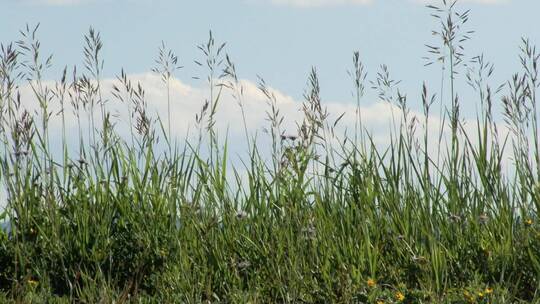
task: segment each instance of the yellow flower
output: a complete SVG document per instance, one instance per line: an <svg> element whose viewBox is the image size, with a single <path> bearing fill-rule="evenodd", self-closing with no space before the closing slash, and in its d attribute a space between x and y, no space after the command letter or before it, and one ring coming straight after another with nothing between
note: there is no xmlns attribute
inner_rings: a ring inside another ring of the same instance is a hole
<svg viewBox="0 0 540 304"><path fill-rule="evenodd" d="M38 285L40 283L36 280L32 279L28 279L27 283L31 286L34 287Z"/></svg>
<svg viewBox="0 0 540 304"><path fill-rule="evenodd" d="M159 253L161 257L166 257L168 254L168 252L164 249L160 249Z"/></svg>
<svg viewBox="0 0 540 304"><path fill-rule="evenodd" d="M377 300L376 304L384 304L384 301L382 300Z"/></svg>
<svg viewBox="0 0 540 304"><path fill-rule="evenodd" d="M478 292L478 296L479 298L483 298L484 297L484 293L482 292Z"/></svg>
<svg viewBox="0 0 540 304"><path fill-rule="evenodd" d="M532 219L527 219L525 222L525 223L527 226L531 226L533 223Z"/></svg>
<svg viewBox="0 0 540 304"><path fill-rule="evenodd" d="M466 289L463 293L464 296L467 301L468 302L472 303L475 302L475 297L472 295L471 295Z"/></svg>
<svg viewBox="0 0 540 304"><path fill-rule="evenodd" d="M485 290L486 295L487 294L489 294L493 293L493 289L489 287L488 286Z"/></svg>
<svg viewBox="0 0 540 304"><path fill-rule="evenodd" d="M370 278L370 279L367 280L367 286L371 288L376 286L376 284L377 284L375 280Z"/></svg>
<svg viewBox="0 0 540 304"><path fill-rule="evenodd" d="M403 301L405 298L404 294L399 291L398 290L395 294L395 296L396 300L401 301Z"/></svg>

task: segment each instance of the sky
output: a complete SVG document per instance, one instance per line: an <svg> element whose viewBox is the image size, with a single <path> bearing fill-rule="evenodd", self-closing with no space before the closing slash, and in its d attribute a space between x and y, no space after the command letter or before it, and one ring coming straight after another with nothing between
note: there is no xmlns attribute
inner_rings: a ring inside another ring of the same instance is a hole
<svg viewBox="0 0 540 304"><path fill-rule="evenodd" d="M49 77L57 77L63 66L82 63L83 36L91 26L100 31L104 41L105 76L114 77L122 67L129 73L149 72L162 40L176 53L185 69L178 73L178 78L192 85L199 85L190 78L200 73L193 61L201 56L195 46L207 39L209 30L213 31L217 41L227 42L227 50L235 62L242 78L255 80L258 74L274 87L298 99L302 96L309 70L314 66L319 69L323 95L330 100L346 102L350 99L351 86L346 71L350 68L353 51L359 51L373 79L379 64L387 64L395 78L403 80L404 91L418 94L422 82L432 77L433 68L424 69L422 57L427 54L426 44L434 41L430 31L438 26L425 7L426 0L195 0L0 0L3 13L0 22L0 41L6 43L19 38L18 31L27 24L41 23L40 36L45 52L55 53L55 67ZM495 63L501 81L518 69L518 49L521 36L530 37L533 42L540 41L539 23L535 12L540 11L540 2L535 0L462 0L457 3L461 9L471 9L469 28L476 31L471 41L466 44L466 51L471 57L485 52L487 59Z"/></svg>
<svg viewBox="0 0 540 304"><path fill-rule="evenodd" d="M258 77L262 77L279 94L284 114L289 120L288 132L293 132L294 121L301 119L299 111L309 72L315 66L319 74L323 103L338 116L343 112L348 112L345 123L354 121L349 113L354 112L353 84L346 71L352 69L352 53L358 50L368 72L367 81L374 80L381 64L387 65L394 79L401 80L400 91L408 96L413 110L420 111L419 98L423 81L427 83L430 92L440 92L440 65L425 67L428 44L438 44L431 32L440 26L425 6L442 2L426 0L225 0L0 0L3 15L0 19L0 41L4 44L20 39L19 29L40 23L39 36L44 54L54 54L53 67L43 76L49 80L58 79L64 66L83 65L83 37L91 26L100 32L103 39L104 81L111 86L122 67L134 81L140 81L148 91L149 104L162 114L165 107L163 89L158 77L151 72L162 40L177 56L183 68L176 73L172 98L176 132L181 135L187 132L208 93L204 80L205 71L193 61L203 59L196 46L207 41L210 29L218 43L226 42L226 51L235 63L239 76L249 89L247 98L249 127L259 131L265 123L265 101L256 87ZM471 10L465 29L475 31L464 45L467 60L482 53L495 66L492 87L498 86L519 70L519 47L522 36L529 38L533 44L540 42L539 20L540 0L461 0L457 5L458 11ZM373 90L368 90L362 104L366 121L371 121L376 130L390 115ZM233 139L242 132L238 111L233 100L225 98L222 108L223 128L230 128ZM475 117L476 95L465 85L463 69L457 80L464 116Z"/></svg>

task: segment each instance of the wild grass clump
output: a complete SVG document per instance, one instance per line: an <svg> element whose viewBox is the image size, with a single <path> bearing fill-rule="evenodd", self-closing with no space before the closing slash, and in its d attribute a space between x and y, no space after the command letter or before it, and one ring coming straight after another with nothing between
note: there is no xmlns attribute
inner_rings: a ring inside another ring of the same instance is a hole
<svg viewBox="0 0 540 304"><path fill-rule="evenodd" d="M3 184L6 209L0 215L0 302L113 302L352 303L503 303L540 301L540 153L537 103L539 51L524 38L520 56L522 69L504 85L491 88L493 66L481 56L466 57L463 46L473 32L466 30L469 12L460 12L453 2L443 1L441 6L428 6L442 26L433 33L437 39L428 49L427 63L441 70L441 86L435 95L425 82L419 99L422 114L411 110L410 101L384 65L374 78L368 75L358 52L354 52L351 71L356 107L353 137L337 131L345 112L333 121L323 102L316 68L310 74L296 134L284 134L283 117L275 92L260 78L259 90L267 98L270 146L262 148L247 122L244 88L225 46L212 37L198 47L204 58L195 63L205 69L209 95L195 118L197 134L196 141L174 139L174 119L171 114L171 82L181 66L176 55L163 44L153 71L160 75L167 100L168 114L165 121L150 114L144 87L121 70L110 93L113 99L104 98L100 34L93 29L85 36L84 69L65 70L58 82L42 79L53 58L42 56L36 28L21 30L21 41L0 47L0 178ZM231 93L240 107L248 150L240 165L231 165L228 143L219 141L216 119L222 94ZM378 147L362 120L364 93L371 87L392 112L388 146ZM476 120L466 125L456 83L468 83L478 99ZM30 87L35 105L23 104L22 89ZM129 127L122 128L114 106L122 107ZM494 120L497 103L502 106L504 122Z"/></svg>

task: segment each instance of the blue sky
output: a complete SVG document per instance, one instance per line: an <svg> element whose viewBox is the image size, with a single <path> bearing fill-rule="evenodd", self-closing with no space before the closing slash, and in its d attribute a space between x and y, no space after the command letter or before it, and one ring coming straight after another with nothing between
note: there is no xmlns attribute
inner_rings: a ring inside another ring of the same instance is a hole
<svg viewBox="0 0 540 304"><path fill-rule="evenodd" d="M200 57L195 45L206 40L210 29L214 31L218 41L225 41L242 77L253 80L259 74L275 87L300 99L311 65L319 69L324 94L328 99L344 101L350 98L350 85L346 72L350 65L352 51L359 50L371 76L375 74L378 64L387 64L396 78L403 80L403 89L414 95L423 80L430 80L432 69L424 69L422 57L427 53L424 44L433 41L430 32L436 25L422 0L373 0L369 1L305 0L199 0L195 1L143 0L0 0L3 12L0 21L0 41L5 43L18 38L17 33L27 22L31 24L41 22L40 35L45 51L55 53L56 74L65 65L79 64L81 60L82 38L91 25L101 32L105 45L104 54L106 75L113 77L123 67L130 73L140 73L151 69L161 39L175 51L186 68L177 75L181 79L191 83L190 77L199 74L192 60ZM517 54L520 36L528 36L534 42L540 41L539 23L535 14L540 10L540 2L535 0L478 1L464 0L458 5L471 10L470 28L476 31L471 42L467 44L467 51L470 56L483 52L489 60L496 63L497 75L504 79L518 68Z"/></svg>

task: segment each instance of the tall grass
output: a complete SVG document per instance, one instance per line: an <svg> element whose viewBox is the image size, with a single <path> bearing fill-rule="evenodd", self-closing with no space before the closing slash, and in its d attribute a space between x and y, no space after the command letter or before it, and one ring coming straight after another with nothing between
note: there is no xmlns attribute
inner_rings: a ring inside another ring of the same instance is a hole
<svg viewBox="0 0 540 304"><path fill-rule="evenodd" d="M1 171L7 207L0 217L6 224L0 232L0 300L8 302L227 302L454 303L540 302L540 155L537 106L539 54L530 41L524 39L520 56L522 69L503 86L491 88L492 66L481 55L468 60L462 46L472 32L464 30L469 15L445 0L441 6L428 6L443 27L433 33L441 39L428 49L428 63L441 68L441 93L433 94L426 83L421 87L421 116L411 111L409 100L384 65L374 78L369 77L358 53L353 53L351 70L357 110L353 136L343 136L336 130L343 115L332 121L321 97L317 71L310 72L297 134L283 134L283 117L275 94L262 78L258 87L267 99L268 133L272 143L269 149L259 146L246 121L244 89L224 44L217 43L211 33L208 41L198 47L204 57L196 63L206 69L210 94L196 117L198 136L196 142L174 140L170 103L171 81L180 67L176 55L162 44L154 70L162 79L167 99L167 121L150 117L144 88L121 72L111 93L116 99L106 102L103 96L100 34L91 29L85 37L85 70L65 70L54 86L42 78L53 59L42 56L36 28L23 29L21 41L0 47L0 105ZM220 143L215 121L223 91L230 91L240 107L248 150L241 166L231 166L227 143ZM389 146L378 147L362 120L361 105L365 91L370 85L382 100L393 105ZM456 83L467 82L478 96L477 116L473 131L463 123ZM109 102L125 106L129 123L128 134L117 126ZM29 85L40 110L32 113L21 104L21 87ZM61 120L61 150L51 145L50 120ZM504 122L494 120L493 104L502 102ZM77 121L73 127L66 122L66 111L72 111ZM440 116L433 116L435 104L440 103ZM51 104L59 105L61 112L52 112Z"/></svg>

